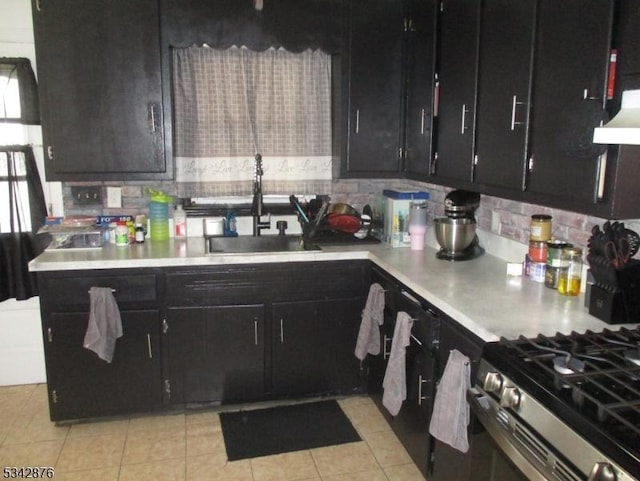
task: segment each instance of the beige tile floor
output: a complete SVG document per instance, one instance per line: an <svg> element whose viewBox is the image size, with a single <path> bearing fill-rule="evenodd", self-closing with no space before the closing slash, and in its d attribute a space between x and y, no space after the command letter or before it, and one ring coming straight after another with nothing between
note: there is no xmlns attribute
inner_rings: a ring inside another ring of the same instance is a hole
<svg viewBox="0 0 640 481"><path fill-rule="evenodd" d="M46 385L0 387L0 469L6 467L49 466L55 468L55 480L110 481L166 481L190 480L236 481L420 481L424 479L372 401L366 396L349 397L338 401L363 440L359 442L231 462L227 460L218 414L212 411L157 415L57 426L48 419Z"/></svg>

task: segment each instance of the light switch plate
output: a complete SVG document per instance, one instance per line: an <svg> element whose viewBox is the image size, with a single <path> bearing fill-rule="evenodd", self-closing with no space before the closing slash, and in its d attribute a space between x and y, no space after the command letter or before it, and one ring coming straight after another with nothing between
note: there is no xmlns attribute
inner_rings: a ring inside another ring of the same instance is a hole
<svg viewBox="0 0 640 481"><path fill-rule="evenodd" d="M121 187L107 187L107 208L122 208L122 191Z"/></svg>

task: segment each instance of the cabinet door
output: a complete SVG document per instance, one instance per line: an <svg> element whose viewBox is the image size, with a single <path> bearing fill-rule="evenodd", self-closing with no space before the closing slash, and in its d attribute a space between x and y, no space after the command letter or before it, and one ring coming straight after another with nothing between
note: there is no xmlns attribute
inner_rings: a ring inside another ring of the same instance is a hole
<svg viewBox="0 0 640 481"><path fill-rule="evenodd" d="M592 144L593 129L598 126L605 99L613 3L609 0L568 0L564 1L542 0L539 4L539 16L536 40L535 72L533 88L534 103L531 141L532 145L527 184L527 192L543 195L547 198L563 202L566 207L592 205L597 199L600 146Z"/></svg>
<svg viewBox="0 0 640 481"><path fill-rule="evenodd" d="M83 343L89 316L87 312L64 313L56 312L47 315L43 323L45 330L45 345L47 357L47 370L51 418L55 421L153 410L161 405L161 369L159 323L159 314L157 310L121 311L123 336L117 340L112 363L108 363L99 358L94 352L84 348Z"/></svg>
<svg viewBox="0 0 640 481"><path fill-rule="evenodd" d="M428 477L429 481L447 481L451 480L472 481L488 479L481 473L491 473L490 465L491 461L490 456L483 456L483 449L471 449L469 453L463 453L440 441L435 440L433 451L430 461L430 472ZM474 383L477 362L481 355L483 341L479 338L455 321L449 318L441 318L438 364L438 378L442 375L451 350L456 349L471 359L471 382ZM485 430L473 415L467 429L469 442L474 443L478 441L477 433Z"/></svg>
<svg viewBox="0 0 640 481"><path fill-rule="evenodd" d="M132 2L125 0L58 0L44 1L33 0L34 30L43 124L47 180L138 179L156 177L166 173L164 150L160 69L158 0L143 0Z"/></svg>
<svg viewBox="0 0 640 481"><path fill-rule="evenodd" d="M264 305L245 305L181 308L170 308L167 315L166 342L168 349L168 383L170 391L169 401L173 403L217 402L248 401L262 398L264 394Z"/></svg>
<svg viewBox="0 0 640 481"><path fill-rule="evenodd" d="M304 395L334 393L351 393L359 390L360 376L359 362L354 353L363 306L361 297L348 299L274 303L272 314L273 329L272 336L272 381L273 391L276 396Z"/></svg>
<svg viewBox="0 0 640 481"><path fill-rule="evenodd" d="M402 89L402 63L403 19L402 2L394 0L351 0L350 20L347 128L348 132L346 160L343 164L343 175L373 175L396 174L401 170L399 157Z"/></svg>
<svg viewBox="0 0 640 481"><path fill-rule="evenodd" d="M530 87L535 11L537 0L485 0L482 5L479 52L478 98L476 124L476 156L474 160L474 182L489 186L522 190L527 156L527 140L530 97Z"/></svg>
<svg viewBox="0 0 640 481"><path fill-rule="evenodd" d="M476 90L478 59L479 8L480 2L476 0L442 0L440 17L439 63L438 70L439 94L437 147L434 174L437 179L448 179L466 181L471 181L474 150L474 131L476 112Z"/></svg>
<svg viewBox="0 0 640 481"><path fill-rule="evenodd" d="M420 179L428 177L432 155L433 105L434 70L435 66L436 20L436 8L437 2L433 0L411 0L407 30L406 49L406 70L405 77L406 93L405 136L405 163L404 170L410 176Z"/></svg>

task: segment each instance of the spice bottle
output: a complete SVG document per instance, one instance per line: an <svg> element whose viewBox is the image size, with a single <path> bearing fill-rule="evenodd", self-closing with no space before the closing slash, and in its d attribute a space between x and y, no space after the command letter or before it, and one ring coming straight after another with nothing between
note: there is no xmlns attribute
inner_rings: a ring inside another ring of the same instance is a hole
<svg viewBox="0 0 640 481"><path fill-rule="evenodd" d="M127 227L125 222L119 221L115 230L115 244L118 246L129 246L129 230Z"/></svg>
<svg viewBox="0 0 640 481"><path fill-rule="evenodd" d="M576 296L580 293L582 270L583 265L582 260L582 251L580 248L570 247L562 250L562 260L566 263L566 267L561 267L558 283L558 292L563 295Z"/></svg>

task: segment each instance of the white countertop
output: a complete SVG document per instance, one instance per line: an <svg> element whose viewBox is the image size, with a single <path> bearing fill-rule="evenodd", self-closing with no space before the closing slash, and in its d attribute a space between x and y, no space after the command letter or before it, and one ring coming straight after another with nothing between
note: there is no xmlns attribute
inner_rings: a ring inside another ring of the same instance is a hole
<svg viewBox="0 0 640 481"><path fill-rule="evenodd" d="M566 297L526 277L511 277L506 275L506 261L487 254L471 261L449 262L435 258L436 250L427 246L424 251L413 251L407 248L392 248L386 244L323 247L321 251L308 251L277 253L228 254L206 255L204 239L200 237L191 237L185 240L173 240L155 243L151 241L126 247L106 246L100 249L47 251L29 263L30 271L46 271L127 268L196 266L285 262L370 259L435 306L486 341L494 341L502 337L513 339L521 335L530 338L539 334L553 335L559 332L567 334L573 331L616 329L623 325L610 325L588 314L583 295L576 297ZM626 327L634 327L638 324L627 324Z"/></svg>

